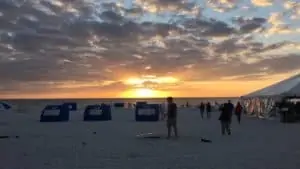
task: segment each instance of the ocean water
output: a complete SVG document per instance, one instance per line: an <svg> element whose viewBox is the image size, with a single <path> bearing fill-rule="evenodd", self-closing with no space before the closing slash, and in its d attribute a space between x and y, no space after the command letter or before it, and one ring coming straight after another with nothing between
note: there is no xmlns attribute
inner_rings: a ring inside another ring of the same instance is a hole
<svg viewBox="0 0 300 169"><path fill-rule="evenodd" d="M53 104L65 102L76 102L79 104L96 104L103 103L107 104L116 103L128 103L135 104L136 102L145 101L149 103L163 103L167 100L164 98L138 98L134 99L122 98L111 98L87 99L83 99L79 98L81 99L17 99L1 100L9 103L26 105L27 104L32 104L37 105L45 103ZM236 97L232 97L224 98L226 97L219 98L174 98L174 101L179 105L186 105L186 102L187 103L192 106L194 105L198 105L202 102L209 102L213 104L218 103L222 103L226 102L230 100L234 103L235 103L240 99Z"/></svg>
<svg viewBox="0 0 300 169"><path fill-rule="evenodd" d="M146 101L149 103L158 103L160 104L165 102L165 98L153 98L135 99L115 98L117 99L112 98L108 99L102 98L104 99L18 99L4 100L0 100L6 102L12 105L14 109L21 113L27 113L38 112L43 109L46 105L51 104L60 104L64 102L75 102L78 104L78 108L79 110L83 110L87 105L99 104L103 103L107 104L120 103L125 103L125 107L129 103L134 104L137 102L142 101ZM228 101L226 100L230 100L235 104L238 100L240 98L226 98L222 97L224 98L174 98L174 100L177 104L179 107L186 106L187 102L191 108L198 105L202 102L209 102L213 105L216 103L220 104L226 102Z"/></svg>

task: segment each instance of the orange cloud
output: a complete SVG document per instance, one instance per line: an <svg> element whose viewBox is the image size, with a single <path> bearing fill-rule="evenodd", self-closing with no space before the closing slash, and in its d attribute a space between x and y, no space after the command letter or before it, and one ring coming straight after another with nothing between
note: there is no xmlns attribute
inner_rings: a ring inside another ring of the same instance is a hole
<svg viewBox="0 0 300 169"><path fill-rule="evenodd" d="M102 87L97 88L91 87L95 84L88 85L87 83L85 88L70 89L70 86L65 86L66 88L58 90L34 92L13 94L2 95L3 98L155 98L171 96L178 97L238 97L264 87L272 84L288 77L296 73L290 73L271 76L267 79L263 80L254 80L242 81L236 80L202 81L180 81L173 84L169 82L170 83L161 83L157 86L152 88L148 88L144 86L136 86L136 84L141 84L141 81L133 80L129 80L130 84L126 85L121 82L111 83L111 84L101 88Z"/></svg>
<svg viewBox="0 0 300 169"><path fill-rule="evenodd" d="M267 6L271 6L272 4L272 0L252 0L252 3L257 6L264 6L262 7Z"/></svg>

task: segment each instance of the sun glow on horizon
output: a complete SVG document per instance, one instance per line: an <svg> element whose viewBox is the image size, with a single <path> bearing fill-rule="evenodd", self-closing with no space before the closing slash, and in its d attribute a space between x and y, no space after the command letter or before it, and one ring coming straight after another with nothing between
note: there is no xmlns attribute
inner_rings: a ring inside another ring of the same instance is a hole
<svg viewBox="0 0 300 169"><path fill-rule="evenodd" d="M158 89L166 85L175 84L179 82L179 79L169 76L158 77L154 75L143 75L145 76L128 78L122 82L125 83L123 84L130 86L131 89L129 89L121 93L121 97L128 98L157 98L164 97L168 96L169 93L165 91L159 90Z"/></svg>
<svg viewBox="0 0 300 169"><path fill-rule="evenodd" d="M154 90L145 88L143 88L135 90L135 95L138 97L154 97L155 95L155 94Z"/></svg>
<svg viewBox="0 0 300 169"><path fill-rule="evenodd" d="M178 97L238 97L268 86L295 75L299 74L299 70L295 72L267 76L269 77L258 80L236 80L233 78L222 78L225 80L195 81L188 81L183 79L179 80L171 77L167 78L152 76L142 76L141 78L135 77L127 80L123 80L121 85L118 81L108 81L100 82L102 81L85 82L67 81L59 83L41 83L46 86L49 85L56 90L48 90L38 91L34 93L28 92L22 93L19 91L12 93L1 93L1 99L48 99L93 98L133 98L131 99L140 98L165 98L169 96ZM153 79L157 82L150 81L150 82L144 79ZM162 79L159 84L156 79L156 78ZM173 83L169 82L173 80L179 82ZM161 83L164 81L168 81L169 83ZM35 86L34 82L32 86Z"/></svg>
<svg viewBox="0 0 300 169"><path fill-rule="evenodd" d="M136 88L138 89L134 89L128 90L122 93L121 96L125 98L153 98L166 97L167 95L167 93L165 92L152 89L148 88Z"/></svg>

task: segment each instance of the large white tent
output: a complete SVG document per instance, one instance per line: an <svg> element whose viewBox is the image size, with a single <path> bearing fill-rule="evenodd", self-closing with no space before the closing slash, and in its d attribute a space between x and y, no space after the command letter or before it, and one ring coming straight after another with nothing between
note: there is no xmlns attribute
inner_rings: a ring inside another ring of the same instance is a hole
<svg viewBox="0 0 300 169"><path fill-rule="evenodd" d="M291 77L274 84L253 92L248 94L241 97L247 112L250 115L256 116L262 118L268 118L268 117L276 115L275 104L276 100L280 100L284 97L300 97L300 74Z"/></svg>
<svg viewBox="0 0 300 169"><path fill-rule="evenodd" d="M272 85L259 90L253 92L244 96L242 96L247 98L260 97L271 97L290 96L300 96L300 74L298 74L289 78L279 82Z"/></svg>

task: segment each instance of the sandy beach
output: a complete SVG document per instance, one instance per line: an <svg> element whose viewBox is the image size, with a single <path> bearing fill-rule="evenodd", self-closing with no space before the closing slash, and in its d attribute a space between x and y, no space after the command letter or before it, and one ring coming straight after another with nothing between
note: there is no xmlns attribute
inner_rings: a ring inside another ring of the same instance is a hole
<svg viewBox="0 0 300 169"><path fill-rule="evenodd" d="M71 113L71 121L60 123L39 123L39 113L25 114L16 114L4 117L3 113L0 127L1 135L10 135L10 139L0 139L0 155L1 159L0 168L5 169L94 169L106 168L113 169L197 169L201 168L214 169L251 169L255 168L270 169L296 169L300 164L298 159L300 155L300 136L297 134L300 128L300 124L283 124L276 120L257 120L244 117L241 126L234 120L232 126L233 136L221 136L220 131L220 125L218 119L219 112L213 112L210 120L200 118L200 114L196 108L183 108L179 110L179 119L180 139L165 140L166 130L164 122L135 122L133 109L119 109L113 109L113 120L105 122L82 122L80 111ZM162 139L140 139L135 135L150 132L163 137ZM201 142L201 137L212 140L212 144ZM19 136L19 138L12 137Z"/></svg>

